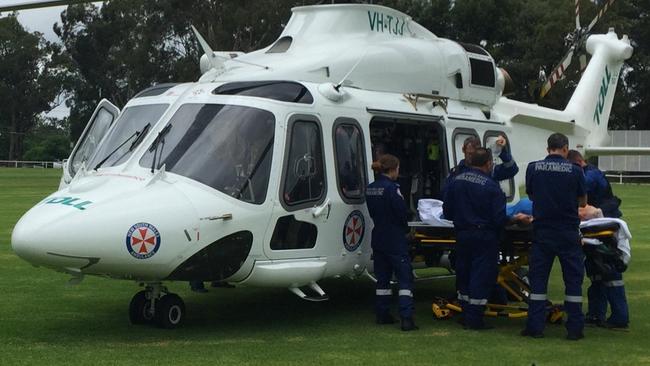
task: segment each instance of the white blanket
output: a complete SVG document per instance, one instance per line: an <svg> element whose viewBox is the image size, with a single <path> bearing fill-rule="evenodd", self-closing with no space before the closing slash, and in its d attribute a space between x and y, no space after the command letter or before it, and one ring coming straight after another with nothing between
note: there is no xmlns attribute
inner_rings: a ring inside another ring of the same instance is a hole
<svg viewBox="0 0 650 366"><path fill-rule="evenodd" d="M418 202L418 213L421 221L429 225L437 227L453 227L453 223L452 221L441 218L443 213L443 202L439 200L433 199L420 199Z"/></svg>
<svg viewBox="0 0 650 366"><path fill-rule="evenodd" d="M616 233L617 245L618 249L623 253L621 258L625 264L628 264L631 258L631 253L630 240L632 236L625 221L615 218L597 218L581 222L580 228L582 228L610 223L617 223L621 226ZM604 244L598 240L591 240L587 239L584 244L596 245Z"/></svg>

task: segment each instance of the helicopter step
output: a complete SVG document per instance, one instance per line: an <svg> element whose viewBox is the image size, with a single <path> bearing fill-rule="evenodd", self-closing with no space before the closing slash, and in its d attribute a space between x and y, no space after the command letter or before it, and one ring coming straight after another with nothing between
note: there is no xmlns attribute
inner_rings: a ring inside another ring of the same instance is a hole
<svg viewBox="0 0 650 366"><path fill-rule="evenodd" d="M132 299L129 306L129 316L131 323L135 325L142 324L154 324L160 328L171 329L177 328L183 322L185 315L185 305L182 299L177 294L171 293L160 283L152 283L146 285L145 289L135 294Z"/></svg>
<svg viewBox="0 0 650 366"><path fill-rule="evenodd" d="M289 290L296 295L302 299L308 301L317 302L329 300L329 297L316 282L312 282L307 286L317 293L317 295L309 296L302 291L300 287L290 287Z"/></svg>

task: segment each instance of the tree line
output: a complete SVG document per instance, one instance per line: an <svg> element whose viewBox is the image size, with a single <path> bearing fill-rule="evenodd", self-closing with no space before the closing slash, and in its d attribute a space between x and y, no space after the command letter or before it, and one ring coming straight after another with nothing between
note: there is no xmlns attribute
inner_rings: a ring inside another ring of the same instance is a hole
<svg viewBox="0 0 650 366"><path fill-rule="evenodd" d="M0 19L0 159L54 160L67 157L72 142L77 140L100 99L106 98L121 107L140 90L158 83L196 81L200 75L198 62L201 52L189 26L195 25L214 49L249 52L269 45L278 37L291 14L291 7L333 2L310 0L109 0L100 8L90 4L70 5L53 28L60 39L59 43L46 42L41 33L28 33L17 20L15 14ZM513 99L563 109L580 77L577 58L565 78L541 101L535 92L540 88L538 78L540 67L549 73L566 52L564 37L575 27L574 0L381 0L373 2L402 11L438 36L468 43L483 44L500 66L509 72L516 84ZM633 57L626 63L618 85L610 122L611 129L650 129L650 49L647 41L650 37L650 3L646 0L618 0L591 32L596 33L606 32L608 27L614 27L619 35L628 34L635 49ZM43 114L62 101L70 108L70 115L63 120L47 119ZM581 5L581 23L586 24L596 15L598 1L583 1ZM340 3L357 1L335 1Z"/></svg>

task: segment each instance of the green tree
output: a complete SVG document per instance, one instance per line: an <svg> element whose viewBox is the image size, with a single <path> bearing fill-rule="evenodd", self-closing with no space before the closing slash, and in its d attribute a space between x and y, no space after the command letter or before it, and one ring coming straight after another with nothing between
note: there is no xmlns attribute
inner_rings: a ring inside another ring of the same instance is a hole
<svg viewBox="0 0 650 366"><path fill-rule="evenodd" d="M54 121L41 119L26 137L24 142L25 148L25 153L21 159L31 161L59 161L68 157L70 153L70 140L68 134L68 130L65 120L55 124Z"/></svg>
<svg viewBox="0 0 650 366"><path fill-rule="evenodd" d="M650 129L650 46L647 41L650 37L650 2L646 0L617 1L611 11L612 24L615 24L617 32L621 34L628 34L634 49L633 55L627 62L622 73L622 80L617 87L617 101L613 107L610 127L621 129L639 129L645 130Z"/></svg>
<svg viewBox="0 0 650 366"><path fill-rule="evenodd" d="M14 14L0 19L0 74L0 132L7 144L1 154L9 159L20 159L24 150L24 138L30 131L36 123L41 113L50 110L51 104L55 97L61 90L62 86L57 79L62 71L58 68L56 63L59 59L59 50L56 46L46 42L40 33L29 33L18 22Z"/></svg>

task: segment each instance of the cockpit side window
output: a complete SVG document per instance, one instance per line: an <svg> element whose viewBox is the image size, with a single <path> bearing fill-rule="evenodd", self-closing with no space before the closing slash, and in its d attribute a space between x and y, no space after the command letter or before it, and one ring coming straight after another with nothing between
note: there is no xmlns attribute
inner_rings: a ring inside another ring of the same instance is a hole
<svg viewBox="0 0 650 366"><path fill-rule="evenodd" d="M153 104L149 105L134 106L126 108L115 123L113 128L106 137L88 165L89 168L94 168L100 165L103 167L115 166L126 161L131 155L137 146L137 143L143 140L150 128L155 125L162 116L168 107L168 104Z"/></svg>
<svg viewBox="0 0 650 366"><path fill-rule="evenodd" d="M160 169L164 164L166 170L197 181L242 201L258 205L265 201L269 181L274 140L275 126L275 117L271 112L253 107L213 104L187 104L180 107L166 127L167 134L149 147L139 163L142 167ZM154 156L157 162L154 166Z"/></svg>
<svg viewBox="0 0 650 366"><path fill-rule="evenodd" d="M324 196L326 187L325 178L325 171L321 129L317 122L302 119L293 121L290 126L288 151L286 155L285 169L282 187L282 200L290 210L301 208L321 200Z"/></svg>

